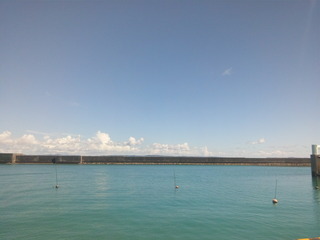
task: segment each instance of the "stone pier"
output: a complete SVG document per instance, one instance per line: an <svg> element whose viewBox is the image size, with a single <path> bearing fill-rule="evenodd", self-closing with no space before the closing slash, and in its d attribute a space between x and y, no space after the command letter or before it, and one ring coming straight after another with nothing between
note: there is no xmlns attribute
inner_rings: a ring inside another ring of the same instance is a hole
<svg viewBox="0 0 320 240"><path fill-rule="evenodd" d="M312 175L315 176L320 176L320 155L311 155L311 167Z"/></svg>
<svg viewBox="0 0 320 240"><path fill-rule="evenodd" d="M320 157L319 150L320 146L318 145L312 145L312 154L310 158L311 158L311 167L312 175L315 176L320 176Z"/></svg>

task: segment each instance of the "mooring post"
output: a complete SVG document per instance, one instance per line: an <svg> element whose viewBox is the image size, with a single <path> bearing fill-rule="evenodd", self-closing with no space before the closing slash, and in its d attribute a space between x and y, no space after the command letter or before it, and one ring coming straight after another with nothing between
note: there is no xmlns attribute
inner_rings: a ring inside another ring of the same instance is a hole
<svg viewBox="0 0 320 240"><path fill-rule="evenodd" d="M312 175L315 176L320 176L320 156L318 152L320 146L318 145L312 145L312 149L311 162L311 167Z"/></svg>

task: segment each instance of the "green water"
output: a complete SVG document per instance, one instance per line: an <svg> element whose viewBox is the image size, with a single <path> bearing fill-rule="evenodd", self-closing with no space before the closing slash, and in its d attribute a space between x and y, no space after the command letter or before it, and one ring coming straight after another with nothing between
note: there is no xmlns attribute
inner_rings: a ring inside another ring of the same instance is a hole
<svg viewBox="0 0 320 240"><path fill-rule="evenodd" d="M174 166L132 165L57 165L57 172L59 188L55 190L56 178L54 165L0 165L0 179L1 183L0 194L0 239L69 239L108 239L112 240L175 239L265 239L280 240L320 236L320 191L313 188L320 179L311 179L310 168L300 167L213 166ZM273 205L271 201L274 196L276 178L278 205ZM176 190L174 186L174 175L180 188Z"/></svg>

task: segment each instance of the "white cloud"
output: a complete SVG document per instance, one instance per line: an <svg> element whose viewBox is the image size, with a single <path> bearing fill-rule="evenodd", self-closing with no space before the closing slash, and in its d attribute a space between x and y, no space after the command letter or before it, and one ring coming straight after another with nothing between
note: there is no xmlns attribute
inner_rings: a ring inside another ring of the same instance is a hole
<svg viewBox="0 0 320 240"><path fill-rule="evenodd" d="M190 155L190 148L188 144L188 143L179 144L173 145L166 144L154 143L151 148L150 150L152 154L167 155Z"/></svg>
<svg viewBox="0 0 320 240"><path fill-rule="evenodd" d="M227 76L232 74L232 67L227 69L222 73L222 76Z"/></svg>
<svg viewBox="0 0 320 240"><path fill-rule="evenodd" d="M17 139L17 143L22 144L29 144L33 145L38 143L36 139L33 135L29 134L27 135L23 135L21 138Z"/></svg>
<svg viewBox="0 0 320 240"><path fill-rule="evenodd" d="M98 131L95 137L91 138L90 138L85 142L87 143L86 148L90 154L96 152L100 154L102 153L106 153L111 152L111 153L124 151L124 152L129 150L128 146L124 144L118 143L114 143L111 139L109 135L109 134Z"/></svg>
<svg viewBox="0 0 320 240"><path fill-rule="evenodd" d="M203 156L212 156L213 155L212 152L208 151L208 150L207 146L206 146L202 148L202 152Z"/></svg>
<svg viewBox="0 0 320 240"><path fill-rule="evenodd" d="M262 138L258 139L259 140L248 142L253 145L259 144L263 144L267 141L263 138Z"/></svg>
<svg viewBox="0 0 320 240"><path fill-rule="evenodd" d="M0 134L0 143L4 144L9 143L11 143L12 139L11 141L11 137L12 133L8 131L4 131L4 132Z"/></svg>
<svg viewBox="0 0 320 240"><path fill-rule="evenodd" d="M139 145L143 143L144 139L145 138L142 138L138 139L138 140L133 137L130 137L127 143L127 145L132 146Z"/></svg>
<svg viewBox="0 0 320 240"><path fill-rule="evenodd" d="M112 142L110 137L109 134L100 132L99 130L96 135L95 139L101 142L101 144L106 145L111 144Z"/></svg>
<svg viewBox="0 0 320 240"><path fill-rule="evenodd" d="M203 157L214 156L214 154L208 150L207 146L203 147L197 147L191 146L187 143L177 144L169 144L153 143L151 146L146 149L148 153L148 154L155 155L159 155L180 156L199 156Z"/></svg>
<svg viewBox="0 0 320 240"><path fill-rule="evenodd" d="M76 137L69 136L57 138L52 138L48 136L43 137L43 141L39 141L38 145L41 152L48 153L61 153L74 154L78 154L78 151L81 151L82 147L84 147L80 136Z"/></svg>

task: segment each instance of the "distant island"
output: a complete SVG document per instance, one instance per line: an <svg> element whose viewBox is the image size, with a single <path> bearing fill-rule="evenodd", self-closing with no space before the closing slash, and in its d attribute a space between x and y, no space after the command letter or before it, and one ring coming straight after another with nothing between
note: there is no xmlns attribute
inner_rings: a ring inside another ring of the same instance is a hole
<svg viewBox="0 0 320 240"><path fill-rule="evenodd" d="M148 164L171 165L169 164L178 165L248 165L271 166L310 166L311 164L310 158L255 158L233 157L200 157L178 156L124 156L120 155L100 156L63 155L28 155L12 153L0 153L0 164L53 164L51 163L60 164Z"/></svg>

